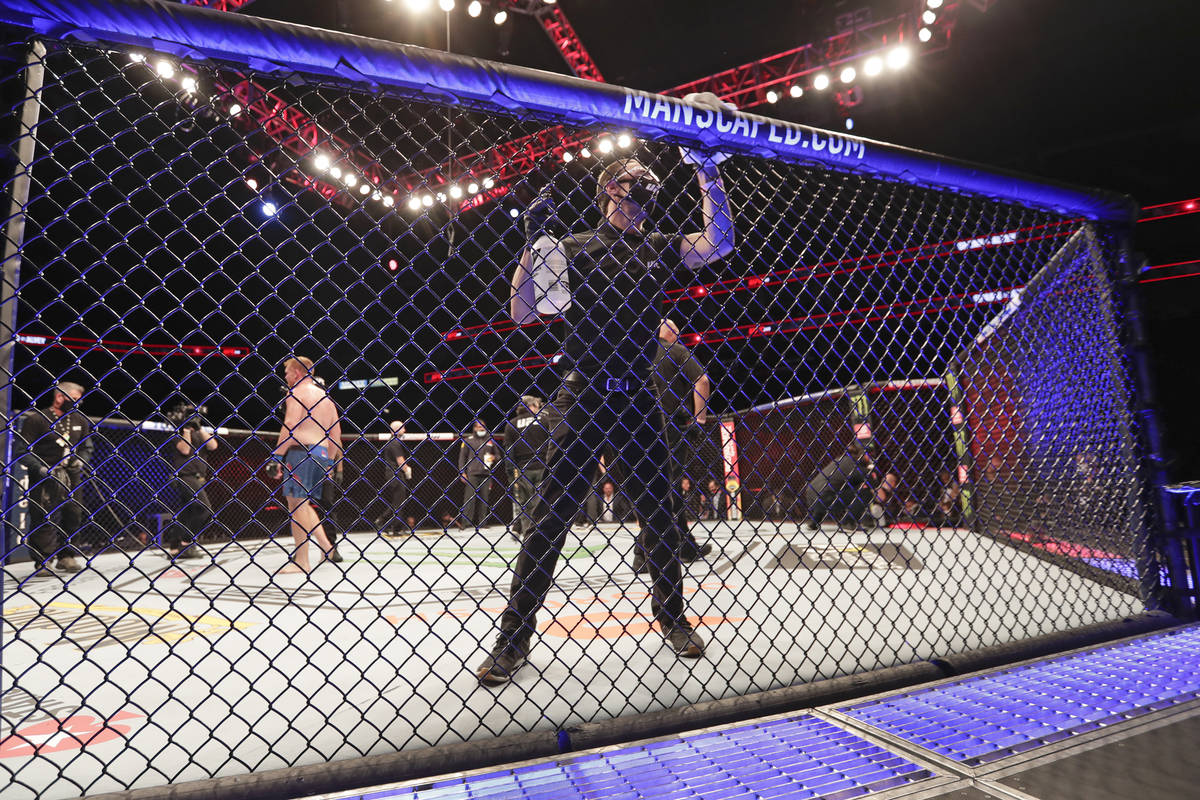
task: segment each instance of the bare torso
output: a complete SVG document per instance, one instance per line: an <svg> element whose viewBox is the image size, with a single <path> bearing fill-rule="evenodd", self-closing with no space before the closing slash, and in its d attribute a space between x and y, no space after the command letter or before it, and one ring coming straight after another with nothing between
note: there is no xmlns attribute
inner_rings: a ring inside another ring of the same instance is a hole
<svg viewBox="0 0 1200 800"><path fill-rule="evenodd" d="M336 406L328 396L326 390L310 379L305 379L291 388L286 401L284 422L276 452L282 453L297 443L305 447L326 446L330 458L337 461L341 455L341 438L339 414Z"/></svg>

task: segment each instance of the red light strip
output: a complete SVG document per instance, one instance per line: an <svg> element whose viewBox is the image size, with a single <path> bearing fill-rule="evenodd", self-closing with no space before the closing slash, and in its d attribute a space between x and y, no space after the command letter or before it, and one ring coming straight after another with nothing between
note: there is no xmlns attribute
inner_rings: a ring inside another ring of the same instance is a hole
<svg viewBox="0 0 1200 800"><path fill-rule="evenodd" d="M114 340L92 339L77 337L29 334L17 334L15 338L18 343L31 347L48 348L58 348L82 352L98 350L112 354L123 354L138 353L155 357L185 355L195 357L216 355L232 359L244 358L250 354L250 347L233 346L166 344L129 342Z"/></svg>
<svg viewBox="0 0 1200 800"><path fill-rule="evenodd" d="M1140 223L1200 213L1200 198L1192 198L1158 205L1143 207L1138 222Z"/></svg>

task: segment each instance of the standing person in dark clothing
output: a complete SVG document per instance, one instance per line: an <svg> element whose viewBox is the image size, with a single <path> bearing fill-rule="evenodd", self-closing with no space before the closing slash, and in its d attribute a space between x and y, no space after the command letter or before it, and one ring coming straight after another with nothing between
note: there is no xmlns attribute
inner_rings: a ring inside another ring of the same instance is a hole
<svg viewBox="0 0 1200 800"><path fill-rule="evenodd" d="M403 440L406 430L405 423L397 419L390 423L391 435L382 452L386 481L382 494L388 505L388 511L383 514L378 522L379 527L386 538L396 538L414 533L415 520L405 514L405 507L411 496L412 467L408 462L409 455Z"/></svg>
<svg viewBox="0 0 1200 800"><path fill-rule="evenodd" d="M858 526L867 512L874 492L872 485L872 464L868 450L856 441L849 445L845 454L827 464L810 480L805 489L805 499L808 510L808 528L814 532L827 517L832 517L838 524L847 523Z"/></svg>
<svg viewBox="0 0 1200 800"><path fill-rule="evenodd" d="M533 526L533 514L537 493L544 476L546 465L545 457L550 431L541 416L542 399L526 394L514 416L506 424L503 437L504 450L513 488L513 537L522 542Z"/></svg>
<svg viewBox="0 0 1200 800"><path fill-rule="evenodd" d="M488 519L491 508L491 489L494 469L500 464L501 449L482 420L476 419L471 433L463 437L458 460L461 481L464 485L464 501L462 511L462 521L478 530Z"/></svg>
<svg viewBox="0 0 1200 800"><path fill-rule="evenodd" d="M165 452L172 469L174 487L178 493L178 510L163 536L163 547L170 556L185 559L200 558L204 556L199 546L199 538L213 518L212 504L205 488L211 473L211 468L201 451L213 451L219 446L214 430L202 426L203 409L185 402L179 404L167 414L169 422L175 426L175 432L168 443Z"/></svg>
<svg viewBox="0 0 1200 800"><path fill-rule="evenodd" d="M696 268L729 254L734 248L734 228L719 170L713 160L702 162L699 175L704 231L675 237L642 232L660 185L658 178L640 161L627 157L608 163L598 177L598 198L605 220L598 230L564 237L560 243L569 277L571 304L564 314L567 332L562 363L568 371L552 404L562 413L534 529L526 538L516 562L509 598L494 648L475 673L483 685L506 684L527 659L539 609L545 602L570 523L590 489L590 471L604 445L611 446L644 526L652 586L651 611L675 654L691 659L704 655L705 643L686 618L677 535L667 499L672 489L664 468L669 458L663 431L664 426L652 379L664 284L686 268ZM512 314L519 323L532 318L535 305L530 252L527 248L513 277ZM532 242L554 213L554 195L543 192L526 215L526 234ZM716 96L692 100L712 113L723 108Z"/></svg>
<svg viewBox="0 0 1200 800"><path fill-rule="evenodd" d="M717 479L710 479L707 486L707 491L704 497L703 519L710 521L725 520L727 515L729 506L729 494Z"/></svg>
<svg viewBox="0 0 1200 800"><path fill-rule="evenodd" d="M39 569L47 569L51 559L57 559L57 569L66 572L78 572L82 569L70 540L81 529L83 510L78 495L83 483L87 479L94 448L92 422L76 408L84 393L83 386L73 382L60 382L53 391L50 405L45 408L31 408L18 419L14 448L17 460L25 467L29 489L29 532L26 542Z"/></svg>
<svg viewBox="0 0 1200 800"><path fill-rule="evenodd" d="M695 454L696 444L703 435L702 426L707 422L707 408L712 386L704 369L689 350L679 342L679 328L673 321L664 318L658 332L658 347L654 359L654 386L664 413L666 441L670 452L669 471L673 490L670 496L674 519L680 535L680 558L687 563L712 552L712 543L699 545L691 532L684 499L680 493L680 485ZM643 537L639 536L632 567L639 573L645 570L645 557Z"/></svg>

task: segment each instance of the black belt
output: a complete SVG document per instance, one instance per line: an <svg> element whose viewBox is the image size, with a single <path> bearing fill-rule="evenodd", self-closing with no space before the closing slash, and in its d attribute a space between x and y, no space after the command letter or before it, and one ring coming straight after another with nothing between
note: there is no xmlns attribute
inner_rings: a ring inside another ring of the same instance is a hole
<svg viewBox="0 0 1200 800"><path fill-rule="evenodd" d="M584 383L606 392L630 393L645 386L647 382L646 378L634 375L614 376L603 373L589 377L577 371L567 373L565 381Z"/></svg>

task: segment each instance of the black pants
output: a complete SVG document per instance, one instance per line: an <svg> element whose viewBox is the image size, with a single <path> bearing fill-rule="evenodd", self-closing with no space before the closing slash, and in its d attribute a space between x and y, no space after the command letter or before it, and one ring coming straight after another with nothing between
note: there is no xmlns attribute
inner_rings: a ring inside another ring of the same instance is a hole
<svg viewBox="0 0 1200 800"><path fill-rule="evenodd" d="M839 491L818 493L810 489L805 489L805 497L808 510L808 518L812 525L819 527L824 520L831 517L840 526L845 525L856 526L862 522L869 509L871 494L870 490L853 487L845 487Z"/></svg>
<svg viewBox="0 0 1200 800"><path fill-rule="evenodd" d="M179 475L175 480L178 508L175 518L163 534L163 546L176 550L186 542L196 542L213 519L212 505L205 488L206 478L199 475Z"/></svg>
<svg viewBox="0 0 1200 800"><path fill-rule="evenodd" d="M663 468L669 457L663 434L662 416L654 390L644 385L627 393L608 392L579 380L567 379L553 401L563 420L554 433L556 446L544 479L533 532L525 539L515 565L508 605L501 618L502 637L523 646L535 631L537 613L545 601L570 524L591 489L592 468L605 444L612 446L645 528L652 589L652 613L663 625L683 620L682 568L677 555L678 537L668 504L669 480Z"/></svg>
<svg viewBox="0 0 1200 800"><path fill-rule="evenodd" d="M411 490L407 481L399 477L391 477L384 486L381 494L388 508L380 516L377 523L381 531L399 532L400 530L409 528L405 511L405 507L411 496Z"/></svg>
<svg viewBox="0 0 1200 800"><path fill-rule="evenodd" d="M518 536L523 539L533 528L535 507L545 472L540 468L517 468L513 470L513 484L512 488L513 506L513 527Z"/></svg>
<svg viewBox="0 0 1200 800"><path fill-rule="evenodd" d="M321 522L327 536L331 542L343 532L342 527L339 523L337 512L338 503L342 500L344 494L341 485L331 477L327 477L322 483L320 500L318 504L321 511Z"/></svg>
<svg viewBox="0 0 1200 800"><path fill-rule="evenodd" d="M29 496L29 533L26 542L34 559L40 563L56 556L73 556L77 554L68 544L81 527L85 508L75 499L82 481L79 474L62 469L52 470L49 476L39 478L31 474L32 487Z"/></svg>
<svg viewBox="0 0 1200 800"><path fill-rule="evenodd" d="M490 513L492 476L490 472L480 473L468 473L464 485L463 519L468 525L479 527L485 523Z"/></svg>
<svg viewBox="0 0 1200 800"><path fill-rule="evenodd" d="M687 507L680 486L695 453L698 436L702 433L701 428L682 419L668 419L665 428L665 438L670 456L668 463L668 476L671 483L669 496L672 517L678 533L678 539L684 552L690 551L693 555L700 547L691 531ZM647 547L644 523L638 537L638 546L643 558ZM640 564L640 559L635 559L635 564Z"/></svg>

